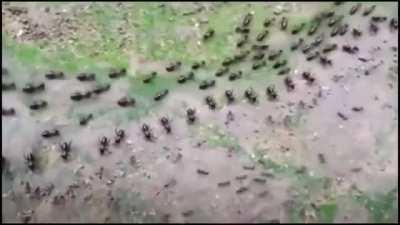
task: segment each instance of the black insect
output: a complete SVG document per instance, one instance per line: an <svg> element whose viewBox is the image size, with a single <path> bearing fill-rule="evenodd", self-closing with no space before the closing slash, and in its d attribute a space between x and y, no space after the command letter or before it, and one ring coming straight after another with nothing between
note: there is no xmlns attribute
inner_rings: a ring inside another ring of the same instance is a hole
<svg viewBox="0 0 400 225"><path fill-rule="evenodd" d="M229 72L229 68L227 67L224 67L220 68L216 71L215 76L219 77Z"/></svg>
<svg viewBox="0 0 400 225"><path fill-rule="evenodd" d="M98 86L94 88L92 92L96 94L100 94L105 92L109 90L111 86L110 84L105 84L103 85L98 85Z"/></svg>
<svg viewBox="0 0 400 225"><path fill-rule="evenodd" d="M329 18L335 15L335 11L333 10L329 10L331 11L324 12L320 15L324 18Z"/></svg>
<svg viewBox="0 0 400 225"><path fill-rule="evenodd" d="M275 19L276 18L266 18L263 23L263 26L267 28L268 27L273 23L274 23Z"/></svg>
<svg viewBox="0 0 400 225"><path fill-rule="evenodd" d="M2 77L4 75L8 75L9 73L7 68L2 67Z"/></svg>
<svg viewBox="0 0 400 225"><path fill-rule="evenodd" d="M136 102L135 98L127 96L125 96L121 98L117 101L117 104L121 107L129 107L134 106Z"/></svg>
<svg viewBox="0 0 400 225"><path fill-rule="evenodd" d="M241 78L242 76L242 71L240 70L237 72L233 72L229 75L228 79L230 80L228 81L234 81Z"/></svg>
<svg viewBox="0 0 400 225"><path fill-rule="evenodd" d="M230 65L234 63L235 61L236 60L232 57L229 57L225 58L222 62L222 66L226 66L225 67Z"/></svg>
<svg viewBox="0 0 400 225"><path fill-rule="evenodd" d="M41 134L42 137L45 138L50 138L52 137L59 136L59 131L56 129L52 129L54 130L44 130Z"/></svg>
<svg viewBox="0 0 400 225"><path fill-rule="evenodd" d="M352 6L349 12L350 15L354 15L359 9L361 7L361 3L357 3L356 5Z"/></svg>
<svg viewBox="0 0 400 225"><path fill-rule="evenodd" d="M99 142L100 146L99 148L99 152L102 156L108 149L109 141L107 137L103 136L100 140Z"/></svg>
<svg viewBox="0 0 400 225"><path fill-rule="evenodd" d="M251 13L249 13L245 15L243 19L242 24L243 27L247 27L249 25L252 20L253 16Z"/></svg>
<svg viewBox="0 0 400 225"><path fill-rule="evenodd" d="M197 62L193 63L192 68L194 70L198 69L203 66L205 66L205 62L203 59L201 62Z"/></svg>
<svg viewBox="0 0 400 225"><path fill-rule="evenodd" d="M390 20L390 28L394 30L397 30L398 28L398 23L397 19L393 18Z"/></svg>
<svg viewBox="0 0 400 225"><path fill-rule="evenodd" d="M282 17L281 20L281 25L280 23L281 27L281 30L286 30L288 24L288 20L287 17Z"/></svg>
<svg viewBox="0 0 400 225"><path fill-rule="evenodd" d="M93 117L94 116L90 113L91 114L88 114L84 116L81 117L79 121L79 124L82 126L86 125L90 119L91 120Z"/></svg>
<svg viewBox="0 0 400 225"><path fill-rule="evenodd" d="M209 172L205 170L201 169L197 169L197 173L201 175L209 175Z"/></svg>
<svg viewBox="0 0 400 225"><path fill-rule="evenodd" d="M240 188L236 190L237 195L238 194L241 194L249 190L248 189L247 187L240 187Z"/></svg>
<svg viewBox="0 0 400 225"><path fill-rule="evenodd" d="M265 30L263 31L256 36L256 40L260 42L263 41L268 34L270 32L267 30Z"/></svg>
<svg viewBox="0 0 400 225"><path fill-rule="evenodd" d="M244 95L248 100L251 103L256 103L257 101L257 96L253 89L254 88L249 87L251 88L246 89Z"/></svg>
<svg viewBox="0 0 400 225"><path fill-rule="evenodd" d="M248 34L244 34L238 41L236 45L237 47L241 47L248 42L249 37Z"/></svg>
<svg viewBox="0 0 400 225"><path fill-rule="evenodd" d="M196 115L195 115L196 113L194 109L190 108L186 110L187 118L187 122L190 124L194 123L194 122L196 119Z"/></svg>
<svg viewBox="0 0 400 225"><path fill-rule="evenodd" d="M165 90L162 90L156 93L155 97L154 98L155 101L159 101L164 98L165 98L165 97L169 92L169 90L167 89L163 89Z"/></svg>
<svg viewBox="0 0 400 225"><path fill-rule="evenodd" d="M2 83L2 90L7 91L11 90L15 90L16 88L16 86L14 82L9 82L11 83Z"/></svg>
<svg viewBox="0 0 400 225"><path fill-rule="evenodd" d="M225 187L230 185L230 181L222 181L224 182L220 182L216 185L218 185L218 187Z"/></svg>
<svg viewBox="0 0 400 225"><path fill-rule="evenodd" d="M272 84L270 87L269 85L266 89L266 93L269 99L272 100L273 100L277 99L278 95L277 95L275 87Z"/></svg>
<svg viewBox="0 0 400 225"><path fill-rule="evenodd" d="M205 101L207 105L208 105L210 109L214 110L216 107L216 103L213 97L211 96L206 96Z"/></svg>
<svg viewBox="0 0 400 225"><path fill-rule="evenodd" d="M335 26L333 27L331 32L330 35L332 37L336 36L339 32L340 25Z"/></svg>
<svg viewBox="0 0 400 225"><path fill-rule="evenodd" d="M199 89L204 90L209 88L215 86L215 80L203 80L199 85Z"/></svg>
<svg viewBox="0 0 400 225"><path fill-rule="evenodd" d="M321 22L319 21L321 20L316 20L309 29L308 31L308 35L310 36L314 34L317 30L319 27Z"/></svg>
<svg viewBox="0 0 400 225"><path fill-rule="evenodd" d="M304 23L300 23L299 25L295 26L291 32L294 36L295 35L302 31L304 28L306 24Z"/></svg>
<svg viewBox="0 0 400 225"><path fill-rule="evenodd" d="M262 178L259 178L257 177L252 180L257 183L264 184L266 183L266 179Z"/></svg>
<svg viewBox="0 0 400 225"><path fill-rule="evenodd" d="M45 84L43 82L36 85L35 85L31 83L26 84L22 89L23 92L29 94L31 94L42 91L45 89Z"/></svg>
<svg viewBox="0 0 400 225"><path fill-rule="evenodd" d="M179 61L175 61L177 62L173 62L169 64L166 68L166 71L169 72L175 71L179 69L181 65L181 62Z"/></svg>
<svg viewBox="0 0 400 225"><path fill-rule="evenodd" d="M191 70L187 75L182 75L178 77L177 82L181 84L182 84L189 80L193 80L194 78L194 74Z"/></svg>
<svg viewBox="0 0 400 225"><path fill-rule="evenodd" d="M237 33L248 34L250 31L250 29L246 27L241 27L239 26L235 28L235 30Z"/></svg>
<svg viewBox="0 0 400 225"><path fill-rule="evenodd" d="M152 73L147 76L143 79L143 83L148 83L152 81L157 76L157 72L153 71Z"/></svg>
<svg viewBox="0 0 400 225"><path fill-rule="evenodd" d="M233 94L233 91L231 90L226 90L225 93L225 95L227 99L228 103L230 103L234 102L235 98Z"/></svg>
<svg viewBox="0 0 400 225"><path fill-rule="evenodd" d="M261 61L256 62L252 65L252 69L255 70L257 70L261 68L261 67L265 67L266 66L266 62L265 60L261 60Z"/></svg>
<svg viewBox="0 0 400 225"><path fill-rule="evenodd" d="M299 38L297 41L292 44L290 48L291 48L292 51L297 50L301 45L304 41L304 40L303 38Z"/></svg>
<svg viewBox="0 0 400 225"><path fill-rule="evenodd" d="M166 117L162 117L160 120L161 125L163 126L167 133L171 133L171 128L169 119Z"/></svg>
<svg viewBox="0 0 400 225"><path fill-rule="evenodd" d="M46 74L45 75L46 78L50 80L59 79L63 79L64 77L64 73L61 71L51 71Z"/></svg>
<svg viewBox="0 0 400 225"><path fill-rule="evenodd" d="M315 80L315 79L311 74L310 72L303 72L302 75L303 79L304 79L306 80L308 84L313 84Z"/></svg>
<svg viewBox="0 0 400 225"><path fill-rule="evenodd" d="M213 36L215 32L214 29L208 29L203 36L203 40L207 40Z"/></svg>
<svg viewBox="0 0 400 225"><path fill-rule="evenodd" d="M114 140L114 144L118 144L122 141L125 136L125 131L122 129L115 129L115 135L116 135Z"/></svg>
<svg viewBox="0 0 400 225"><path fill-rule="evenodd" d="M328 44L323 47L322 52L323 53L327 53L333 51L337 49L337 44L335 43L330 43L332 44Z"/></svg>
<svg viewBox="0 0 400 225"><path fill-rule="evenodd" d="M354 106L356 107L352 107L352 109L353 111L358 112L363 111L364 108L360 106Z"/></svg>
<svg viewBox="0 0 400 225"><path fill-rule="evenodd" d="M148 141L152 140L153 135L152 135L150 127L146 124L143 124L142 127L142 132L144 135L146 140L150 140Z"/></svg>
<svg viewBox="0 0 400 225"><path fill-rule="evenodd" d="M324 35L322 34L318 36L317 36L314 41L313 41L309 44L315 47L319 46L323 41L324 39Z"/></svg>
<svg viewBox="0 0 400 225"><path fill-rule="evenodd" d="M322 165L323 164L326 162L324 155L321 153L319 153L318 156L319 161Z"/></svg>
<svg viewBox="0 0 400 225"><path fill-rule="evenodd" d="M375 24L374 23L370 23L369 30L371 33L375 34L379 31L379 27Z"/></svg>
<svg viewBox="0 0 400 225"><path fill-rule="evenodd" d="M285 66L287 64L287 60L285 59L284 59L277 61L273 66L274 69L276 69L280 67Z"/></svg>
<svg viewBox="0 0 400 225"><path fill-rule="evenodd" d="M294 90L295 89L295 85L292 79L288 77L287 76L284 80L284 82L286 86L288 91Z"/></svg>
<svg viewBox="0 0 400 225"><path fill-rule="evenodd" d="M259 60L263 59L265 54L263 52L259 51L257 53L253 55L253 60Z"/></svg>
<svg viewBox="0 0 400 225"><path fill-rule="evenodd" d="M362 33L359 29L354 28L353 27L352 32L353 37L359 37L363 34Z"/></svg>
<svg viewBox="0 0 400 225"><path fill-rule="evenodd" d="M337 115L343 120L348 120L348 117L342 113L340 112L338 112Z"/></svg>
<svg viewBox="0 0 400 225"><path fill-rule="evenodd" d="M349 25L348 24L344 24L340 26L338 31L339 35L343 36L344 35L347 33Z"/></svg>
<svg viewBox="0 0 400 225"><path fill-rule="evenodd" d="M125 68L121 68L123 69L112 69L109 74L109 78L114 79L121 77L126 75L126 71L127 72Z"/></svg>
<svg viewBox="0 0 400 225"><path fill-rule="evenodd" d="M343 45L342 48L343 51L347 53L352 54L357 53L359 50L357 46L353 46L353 47L349 45Z"/></svg>
<svg viewBox="0 0 400 225"><path fill-rule="evenodd" d="M245 59L250 52L251 51L245 50L247 51L243 51L238 54L234 55L233 59L235 63L236 62L239 62Z"/></svg>
<svg viewBox="0 0 400 225"><path fill-rule="evenodd" d="M32 101L34 102L29 106L31 110L37 110L45 108L48 104L47 101L43 100L34 100L36 101Z"/></svg>
<svg viewBox="0 0 400 225"><path fill-rule="evenodd" d="M278 75L282 75L287 74L290 72L290 68L288 67L286 67L278 71Z"/></svg>
<svg viewBox="0 0 400 225"><path fill-rule="evenodd" d="M24 156L25 160L25 163L30 170L34 170L35 168L35 158L34 156L31 152L29 153Z"/></svg>
<svg viewBox="0 0 400 225"><path fill-rule="evenodd" d="M330 67L332 64L332 60L328 59L327 56L320 56L319 60L321 65L325 66L329 65Z"/></svg>
<svg viewBox="0 0 400 225"><path fill-rule="evenodd" d="M316 51L312 53L310 53L310 54L306 56L306 60L309 61L311 61L319 56L321 54L317 51Z"/></svg>
<svg viewBox="0 0 400 225"><path fill-rule="evenodd" d="M278 50L280 51L275 51L271 53L268 57L268 60L272 61L273 60L274 60L280 56L282 54L283 50Z"/></svg>
<svg viewBox="0 0 400 225"><path fill-rule="evenodd" d="M342 20L343 17L341 16L338 17L329 19L328 22L328 27L331 27L335 25L341 20Z"/></svg>
<svg viewBox="0 0 400 225"><path fill-rule="evenodd" d="M71 100L76 101L81 101L79 100L90 98L91 94L91 92L89 91L85 93L82 93L78 91L77 91L73 93L72 93L70 97Z"/></svg>
<svg viewBox="0 0 400 225"><path fill-rule="evenodd" d="M14 108L8 108L8 109L6 108L2 108L2 115L5 116L12 116L16 114L14 113L16 113Z"/></svg>
<svg viewBox="0 0 400 225"><path fill-rule="evenodd" d="M252 49L255 50L267 50L269 47L269 45L252 45Z"/></svg>
<svg viewBox="0 0 400 225"><path fill-rule="evenodd" d="M373 16L372 18L371 16L371 21L374 22L383 22L387 20L387 17L385 16Z"/></svg>
<svg viewBox="0 0 400 225"><path fill-rule="evenodd" d="M73 142L69 141L71 142L66 143L68 142L63 142L65 143L60 144L61 156L65 161L68 158L70 150L71 150L71 143Z"/></svg>
<svg viewBox="0 0 400 225"><path fill-rule="evenodd" d="M95 74L93 73L82 73L78 74L77 78L78 80L83 82L90 81L94 81L95 79Z"/></svg>
<svg viewBox="0 0 400 225"><path fill-rule="evenodd" d="M365 9L363 13L362 14L363 16L367 16L373 12L376 7L376 5L373 5Z"/></svg>

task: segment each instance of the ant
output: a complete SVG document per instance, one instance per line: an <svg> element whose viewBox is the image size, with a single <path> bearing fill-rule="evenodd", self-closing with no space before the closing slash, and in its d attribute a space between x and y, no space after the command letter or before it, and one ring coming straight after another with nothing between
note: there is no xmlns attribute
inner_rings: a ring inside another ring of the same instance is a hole
<svg viewBox="0 0 400 225"><path fill-rule="evenodd" d="M343 45L342 48L343 51L349 53L349 54L353 54L357 52L359 51L357 50L359 50L357 46L354 46L352 47L348 45Z"/></svg>
<svg viewBox="0 0 400 225"><path fill-rule="evenodd" d="M228 81L233 81L241 78L242 76L242 71L239 71L235 73L233 72L231 73L228 78L230 80Z"/></svg>
<svg viewBox="0 0 400 225"><path fill-rule="evenodd" d="M205 61L203 60L200 62L196 62L192 65L192 69L195 70L199 68L200 68L200 67L205 65Z"/></svg>
<svg viewBox="0 0 400 225"><path fill-rule="evenodd" d="M393 18L390 20L390 28L394 30L397 30L398 28L398 23L397 19Z"/></svg>
<svg viewBox="0 0 400 225"><path fill-rule="evenodd" d="M251 88L246 89L244 95L251 103L255 103L257 100L257 96L253 89L254 88L249 87Z"/></svg>
<svg viewBox="0 0 400 225"><path fill-rule="evenodd" d="M248 37L250 37L246 34L244 35L243 35L241 39L239 39L236 46L240 48L241 47L248 42Z"/></svg>
<svg viewBox="0 0 400 225"><path fill-rule="evenodd" d="M190 125L191 124L196 120L196 116L195 113L196 113L194 109L190 108L186 110L187 117L187 121Z"/></svg>
<svg viewBox="0 0 400 225"><path fill-rule="evenodd" d="M333 51L337 49L337 44L335 43L331 44L327 44L322 50L322 53L327 53Z"/></svg>
<svg viewBox="0 0 400 225"><path fill-rule="evenodd" d="M288 24L288 20L287 17L282 17L281 22L281 30L286 30Z"/></svg>
<svg viewBox="0 0 400 225"><path fill-rule="evenodd" d="M273 66L274 69L276 69L287 64L287 60L286 59L282 59L284 60L277 61Z"/></svg>
<svg viewBox="0 0 400 225"><path fill-rule="evenodd" d="M321 65L325 66L328 65L332 65L332 61L325 56L320 56L320 61Z"/></svg>
<svg viewBox="0 0 400 225"><path fill-rule="evenodd" d="M154 98L155 101L158 101L164 98L169 92L169 90L167 89L163 89L165 90L162 90L157 93L156 94Z"/></svg>
<svg viewBox="0 0 400 225"><path fill-rule="evenodd" d="M5 116L10 116L15 115L15 109L13 108L7 108L9 109L2 108L2 115Z"/></svg>
<svg viewBox="0 0 400 225"><path fill-rule="evenodd" d="M82 117L79 122L81 126L83 126L87 124L89 120L90 120L94 117L93 116L91 113L87 115Z"/></svg>
<svg viewBox="0 0 400 225"><path fill-rule="evenodd" d="M288 67L286 67L284 68L279 71L278 70L278 75L282 75L287 74L290 72L290 68Z"/></svg>
<svg viewBox="0 0 400 225"><path fill-rule="evenodd" d="M214 110L216 107L216 103L213 97L211 96L207 96L205 99L206 104L208 105L210 109Z"/></svg>
<svg viewBox="0 0 400 225"><path fill-rule="evenodd" d="M186 82L188 80L193 80L194 78L194 74L191 70L186 76L184 75L179 76L177 80L177 82L181 84Z"/></svg>
<svg viewBox="0 0 400 225"><path fill-rule="evenodd" d="M243 19L242 24L243 27L247 27L250 23L252 21L253 15L249 13L245 15Z"/></svg>
<svg viewBox="0 0 400 225"><path fill-rule="evenodd" d="M311 76L310 72L303 72L302 75L303 79L304 79L306 80L308 84L312 84L315 80L315 78Z"/></svg>
<svg viewBox="0 0 400 225"><path fill-rule="evenodd" d="M102 156L108 149L109 141L107 137L103 136L100 140L100 144L99 151Z"/></svg>
<svg viewBox="0 0 400 225"><path fill-rule="evenodd" d="M126 68L121 68L123 69L111 69L110 73L109 74L109 78L114 79L124 76L125 76L127 71L126 72Z"/></svg>
<svg viewBox="0 0 400 225"><path fill-rule="evenodd" d="M342 36L347 33L349 25L348 27L348 24L345 24L339 27L339 32L338 30L339 34L340 35Z"/></svg>
<svg viewBox="0 0 400 225"><path fill-rule="evenodd" d="M256 40L260 42L263 41L268 34L270 32L267 30L265 30L263 31L256 36Z"/></svg>
<svg viewBox="0 0 400 225"><path fill-rule="evenodd" d="M321 22L319 21L321 20L317 20L310 28L308 31L308 35L310 36L314 34L317 30L319 27Z"/></svg>
<svg viewBox="0 0 400 225"><path fill-rule="evenodd" d="M226 90L225 93L225 95L228 101L228 103L230 103L234 102L235 98L234 99L233 91L231 90Z"/></svg>
<svg viewBox="0 0 400 225"><path fill-rule="evenodd" d="M223 67L219 69L218 69L215 74L215 76L219 77L227 73L228 71L229 73L229 68L227 67Z"/></svg>
<svg viewBox="0 0 400 225"><path fill-rule="evenodd" d="M295 89L295 85L292 79L288 77L287 76L284 80L284 82L288 90L290 91Z"/></svg>
<svg viewBox="0 0 400 225"><path fill-rule="evenodd" d="M109 90L111 86L110 84L106 84L104 85L98 85L92 92L96 94L100 94L105 92Z"/></svg>
<svg viewBox="0 0 400 225"><path fill-rule="evenodd" d="M166 68L166 70L167 72L171 72L176 70L180 68L181 64L181 62L179 61L175 62L173 62L169 64Z"/></svg>
<svg viewBox="0 0 400 225"><path fill-rule="evenodd" d="M119 144L124 137L125 137L125 133L123 129L115 129L115 132L116 136L114 142L114 144Z"/></svg>
<svg viewBox="0 0 400 225"><path fill-rule="evenodd" d="M46 130L41 133L41 136L44 138L48 138L52 137L59 136L59 131L56 129L52 129L54 130Z"/></svg>
<svg viewBox="0 0 400 225"><path fill-rule="evenodd" d="M303 38L299 38L298 41L294 42L291 46L292 47L290 47L292 51L297 50L304 41L304 39Z"/></svg>
<svg viewBox="0 0 400 225"><path fill-rule="evenodd" d="M257 70L262 67L265 67L266 65L266 61L264 60L256 62L252 65L252 69L255 70Z"/></svg>
<svg viewBox="0 0 400 225"><path fill-rule="evenodd" d="M48 72L46 75L45 73L45 77L49 80L59 79L63 79L64 77L64 73L61 71L57 72L55 71L52 71Z"/></svg>
<svg viewBox="0 0 400 225"><path fill-rule="evenodd" d="M255 50L267 50L269 47L269 45L252 45L252 49Z"/></svg>
<svg viewBox="0 0 400 225"><path fill-rule="evenodd" d="M365 9L362 15L365 16L367 16L373 12L376 7L376 5L373 5L369 7L370 8Z"/></svg>
<svg viewBox="0 0 400 225"><path fill-rule="evenodd" d="M160 120L161 125L163 126L167 133L170 133L171 132L171 128L169 119L166 117L162 117Z"/></svg>
<svg viewBox="0 0 400 225"><path fill-rule="evenodd" d="M213 36L215 32L213 29L208 29L203 36L203 40L207 40Z"/></svg>
<svg viewBox="0 0 400 225"><path fill-rule="evenodd" d="M30 83L25 85L26 86L22 88L22 90L24 93L33 94L34 92L43 91L45 89L45 85L43 82L37 85L36 86Z"/></svg>
<svg viewBox="0 0 400 225"><path fill-rule="evenodd" d="M29 106L31 110L37 110L45 108L48 104L47 101L43 100L34 100L36 101L32 101L34 102Z"/></svg>
<svg viewBox="0 0 400 225"><path fill-rule="evenodd" d="M143 79L143 83L148 83L152 81L157 75L157 72L153 71L152 73Z"/></svg>
<svg viewBox="0 0 400 225"><path fill-rule="evenodd" d="M363 33L359 30L355 28L354 29L353 27L352 32L353 37L360 37L362 34Z"/></svg>
<svg viewBox="0 0 400 225"><path fill-rule="evenodd" d="M2 90L7 91L11 90L15 90L16 88L16 86L14 82L9 82L11 83L2 83Z"/></svg>
<svg viewBox="0 0 400 225"><path fill-rule="evenodd" d="M123 107L134 106L136 102L137 101L133 98L128 96L124 96L126 97L123 97L117 101L117 104L121 107Z"/></svg>
<svg viewBox="0 0 400 225"><path fill-rule="evenodd" d="M270 100L274 100L277 99L278 95L277 94L274 86L272 85L270 86L268 86L266 90L266 92Z"/></svg>
<svg viewBox="0 0 400 225"><path fill-rule="evenodd" d="M215 80L203 80L199 85L199 89L203 90L206 89L210 88L211 87L215 86Z"/></svg>
<svg viewBox="0 0 400 225"><path fill-rule="evenodd" d="M317 51L316 51L312 53L307 56L306 59L308 61L310 61L314 59L320 55L321 54Z"/></svg>
<svg viewBox="0 0 400 225"><path fill-rule="evenodd" d="M71 149L71 143L73 142L69 141L71 142L66 143L68 142L65 142L59 145L60 147L61 153L61 157L65 160L67 160L69 153Z"/></svg>
<svg viewBox="0 0 400 225"><path fill-rule="evenodd" d="M302 31L306 24L305 23L301 23L295 27L292 31L291 33L294 35L295 35Z"/></svg>
<svg viewBox="0 0 400 225"><path fill-rule="evenodd" d="M26 165L27 165L29 169L33 171L35 168L35 158L34 156L31 152L29 153L24 156Z"/></svg>
<svg viewBox="0 0 400 225"><path fill-rule="evenodd" d="M275 21L275 18L266 18L263 23L263 26L267 28L268 27Z"/></svg>
<svg viewBox="0 0 400 225"><path fill-rule="evenodd" d="M353 15L358 11L361 6L361 3L359 3L351 7L350 12L349 10L349 15Z"/></svg>
<svg viewBox="0 0 400 225"><path fill-rule="evenodd" d="M77 79L82 82L90 81L94 81L95 79L95 74L93 73L80 73L79 75L78 73Z"/></svg>
<svg viewBox="0 0 400 225"><path fill-rule="evenodd" d="M273 60L280 56L282 54L283 50L278 50L280 51L275 51L268 56L268 60L272 61Z"/></svg>
<svg viewBox="0 0 400 225"><path fill-rule="evenodd" d="M142 131L146 139L147 140L151 141L153 136L152 135L151 130L147 124L143 124L142 127Z"/></svg>

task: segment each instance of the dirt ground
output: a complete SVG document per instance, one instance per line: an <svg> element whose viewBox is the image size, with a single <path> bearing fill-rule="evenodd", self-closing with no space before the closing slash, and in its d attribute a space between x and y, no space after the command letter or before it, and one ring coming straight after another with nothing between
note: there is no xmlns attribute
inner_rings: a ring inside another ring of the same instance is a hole
<svg viewBox="0 0 400 225"><path fill-rule="evenodd" d="M221 2L215 3L49 3L2 2L2 222L127 222L233 222L246 223L269 222L398 222L398 6L396 2L376 3L372 2L354 3L248 3ZM248 55L228 66L229 72L221 76L214 75L225 59L249 51ZM237 42L246 35L235 31L238 26L249 27L248 42L237 48ZM135 99L135 106L121 107L117 102L125 95ZM70 96L76 91L92 93L88 99L73 101ZM38 85L45 84L45 89L31 94L24 92L28 84ZM96 74L93 81L80 82L76 77L83 72ZM47 79L45 75L51 70L65 72L62 79ZM29 107L37 100L46 100L47 107L34 111ZM108 151L100 155L100 140L103 136L109 139ZM67 159L63 159L60 144L72 142ZM195 109L196 120L192 125L186 120L189 107ZM29 153L33 153L35 169L30 170L24 157ZM111 69L125 69L126 73L118 78L110 78ZM60 132L56 137L44 138L42 132L54 129ZM107 83L111 88L100 94L89 92ZM114 144L117 129L122 129L125 135L119 144ZM198 88L204 80L215 80L215 85L205 89ZM168 133L159 120L168 117L172 131ZM142 124L149 126L154 139L147 140ZM181 66L170 72L165 68L175 61L181 61ZM191 72L194 77L181 84L176 79ZM232 90L236 100L230 104L225 95L226 90ZM245 93L251 87L257 100L252 103ZM216 105L213 110L206 102L206 96L212 96ZM160 100L154 100L155 95L167 89L169 93ZM277 98L272 100L267 87L275 87ZM248 25L240 25L248 13L253 16ZM80 125L80 120L91 113L91 118L86 125ZM154 71L158 74L150 82L142 81ZM300 38L304 40L297 50L291 48ZM268 45L267 50L255 50L254 45ZM192 64L203 60L205 64L194 70ZM263 40L256 40L265 29L269 32ZM312 35L307 32L320 21L320 25ZM266 65L254 70L254 64L263 61ZM203 39L209 29L215 30L211 37ZM291 32L299 26L304 26L297 35ZM276 60L268 57L280 50ZM287 28L282 28L283 18L287 18ZM235 80L231 77L240 71L242 75ZM330 51L326 50L333 43L337 47ZM270 25L264 25L269 18L274 18ZM337 36L331 34L335 29L339 29ZM306 45L314 46L307 52ZM6 112L14 108L14 114Z"/></svg>

